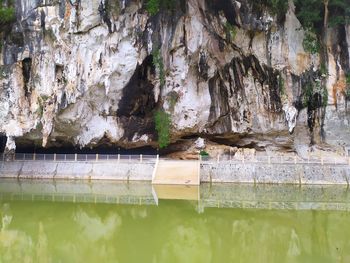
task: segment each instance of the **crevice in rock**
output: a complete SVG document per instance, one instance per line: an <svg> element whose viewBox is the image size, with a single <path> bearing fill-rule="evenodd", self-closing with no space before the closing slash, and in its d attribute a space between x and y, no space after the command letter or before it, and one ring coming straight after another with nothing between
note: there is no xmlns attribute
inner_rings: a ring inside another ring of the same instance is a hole
<svg viewBox="0 0 350 263"><path fill-rule="evenodd" d="M27 97L31 94L31 90L29 86L28 85L31 75L32 58L26 58L22 60L22 70L24 86L25 96Z"/></svg>
<svg viewBox="0 0 350 263"><path fill-rule="evenodd" d="M144 117L150 114L156 106L154 95L154 86L151 80L155 75L155 69L152 62L154 57L151 55L145 59L141 65L137 66L135 71L128 84L124 87L123 92L122 98L119 102L119 105L117 113L118 117L124 116L128 117L133 116L140 117Z"/></svg>
<svg viewBox="0 0 350 263"><path fill-rule="evenodd" d="M56 64L55 67L55 78L58 84L63 84L64 80L64 69L63 65Z"/></svg>
<svg viewBox="0 0 350 263"><path fill-rule="evenodd" d="M128 141L132 140L135 134L141 135L146 134L154 134L154 124L153 115L157 105L154 93L154 87L152 80L155 76L155 68L153 64L153 56L149 55L136 69L128 84L124 87L122 96L118 106L117 116L119 117L125 132L124 136Z"/></svg>
<svg viewBox="0 0 350 263"><path fill-rule="evenodd" d="M106 1L101 1L99 6L98 10L103 21L107 25L109 33L113 33L112 27L112 23L110 17L109 18L108 7L109 3L108 0L104 0Z"/></svg>
<svg viewBox="0 0 350 263"><path fill-rule="evenodd" d="M7 138L5 135L0 135L0 153L3 153L5 149Z"/></svg>

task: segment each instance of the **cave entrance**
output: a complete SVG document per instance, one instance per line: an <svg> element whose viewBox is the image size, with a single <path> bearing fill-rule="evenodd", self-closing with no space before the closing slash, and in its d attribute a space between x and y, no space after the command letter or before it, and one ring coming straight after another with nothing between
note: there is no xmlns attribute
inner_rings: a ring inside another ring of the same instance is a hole
<svg viewBox="0 0 350 263"><path fill-rule="evenodd" d="M129 117L133 116L143 118L150 115L155 108L156 104L154 94L154 86L151 81L155 74L155 68L153 64L153 56L151 55L144 60L142 64L137 67L134 74L128 83L123 90L122 98L119 103L117 114L118 117Z"/></svg>
<svg viewBox="0 0 350 263"><path fill-rule="evenodd" d="M0 136L0 153L3 153L5 149L7 138L6 136Z"/></svg>

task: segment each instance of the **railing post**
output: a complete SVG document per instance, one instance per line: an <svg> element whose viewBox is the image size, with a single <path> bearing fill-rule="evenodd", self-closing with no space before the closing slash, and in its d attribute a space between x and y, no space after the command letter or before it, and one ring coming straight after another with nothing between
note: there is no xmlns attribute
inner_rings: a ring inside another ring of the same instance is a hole
<svg viewBox="0 0 350 263"><path fill-rule="evenodd" d="M36 159L36 153L34 153L33 156L33 161L37 160Z"/></svg>
<svg viewBox="0 0 350 263"><path fill-rule="evenodd" d="M23 159L24 161L26 156L24 152L23 157Z"/></svg>
<svg viewBox="0 0 350 263"><path fill-rule="evenodd" d="M157 154L157 161L159 161L159 154Z"/></svg>
<svg viewBox="0 0 350 263"><path fill-rule="evenodd" d="M64 159L66 162L66 154L64 154Z"/></svg>
<svg viewBox="0 0 350 263"><path fill-rule="evenodd" d="M54 160L55 162L57 158L56 157L56 153L54 153Z"/></svg>
<svg viewBox="0 0 350 263"><path fill-rule="evenodd" d="M217 157L217 163L221 162L220 161L220 154L218 154Z"/></svg>
<svg viewBox="0 0 350 263"><path fill-rule="evenodd" d="M118 154L118 164L120 161L120 154Z"/></svg>
<svg viewBox="0 0 350 263"><path fill-rule="evenodd" d="M140 160L141 164L143 160L143 157L141 153L140 155Z"/></svg>
<svg viewBox="0 0 350 263"><path fill-rule="evenodd" d="M73 160L77 161L77 154L75 152L75 159Z"/></svg>
<svg viewBox="0 0 350 263"><path fill-rule="evenodd" d="M294 159L294 164L297 164L297 156L295 154Z"/></svg>
<svg viewBox="0 0 350 263"><path fill-rule="evenodd" d="M96 163L99 159L99 154L96 154Z"/></svg>
<svg viewBox="0 0 350 263"><path fill-rule="evenodd" d="M46 159L46 154L44 154L44 162Z"/></svg>

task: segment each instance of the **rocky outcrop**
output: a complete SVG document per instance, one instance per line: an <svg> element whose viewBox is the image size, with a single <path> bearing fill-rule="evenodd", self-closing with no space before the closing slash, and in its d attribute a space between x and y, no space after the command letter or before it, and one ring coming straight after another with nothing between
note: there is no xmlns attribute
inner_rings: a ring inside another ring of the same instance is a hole
<svg viewBox="0 0 350 263"><path fill-rule="evenodd" d="M301 155L312 146L343 152L350 143L349 115L346 99L346 73L349 69L350 26L337 30L329 28L327 44L326 75L322 71L322 58L318 55L313 55L304 50L303 41L305 34L296 16L293 1L289 1L288 11L282 19L265 7L256 8L252 1L200 0L174 1L174 6L169 9L163 9L151 16L147 11L145 2L140 0L40 1L16 0L17 21L4 39L0 80L0 132L8 138L7 149L13 149L15 143L41 144L46 147L67 145L85 147L94 147L101 144L117 145L128 148L150 145L157 148L157 134L155 130L154 113L158 110L164 110L170 115L171 125L170 138L173 143L182 138L200 136L222 144L266 150L296 151ZM308 83L316 83L310 95Z"/></svg>

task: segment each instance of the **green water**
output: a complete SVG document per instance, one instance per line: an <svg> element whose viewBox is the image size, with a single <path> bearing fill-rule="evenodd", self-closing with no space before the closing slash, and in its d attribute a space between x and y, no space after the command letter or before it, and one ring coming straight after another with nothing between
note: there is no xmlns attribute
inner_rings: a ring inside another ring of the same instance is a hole
<svg viewBox="0 0 350 263"><path fill-rule="evenodd" d="M267 262L350 262L350 212L342 211L321 211L271 210L216 208L206 208L199 214L196 201L160 201L159 206L151 205L147 206L107 204L71 203L36 201L20 201L2 200L0 204L1 227L0 236L0 262L107 262L164 263L168 262L195 263L216 262L220 263L231 262Z"/></svg>

